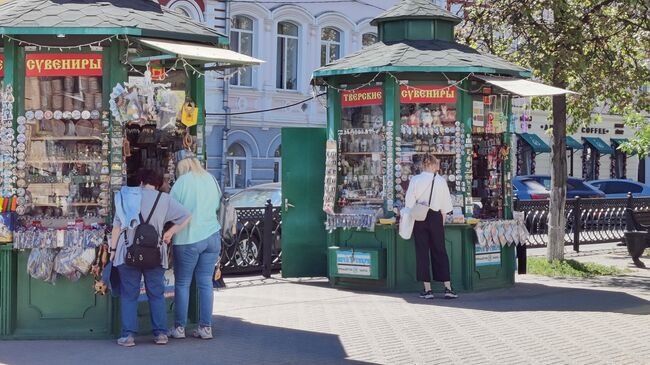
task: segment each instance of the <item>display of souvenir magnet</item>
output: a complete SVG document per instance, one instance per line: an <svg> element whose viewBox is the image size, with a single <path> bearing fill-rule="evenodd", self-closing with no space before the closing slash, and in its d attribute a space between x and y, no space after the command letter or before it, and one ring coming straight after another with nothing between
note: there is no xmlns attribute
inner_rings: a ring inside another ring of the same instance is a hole
<svg viewBox="0 0 650 365"><path fill-rule="evenodd" d="M395 186L395 190L398 192L401 192L402 190L402 186L400 184L396 184Z"/></svg>
<svg viewBox="0 0 650 365"><path fill-rule="evenodd" d="M26 138L25 134L19 134L16 138L17 142L22 143L26 142Z"/></svg>
<svg viewBox="0 0 650 365"><path fill-rule="evenodd" d="M91 117L89 118L83 118L86 119L100 119L101 115L101 113L97 110L91 110L89 116ZM108 118L106 121L108 122Z"/></svg>
<svg viewBox="0 0 650 365"><path fill-rule="evenodd" d="M17 187L20 188L25 188L27 185L25 179L18 179L16 183Z"/></svg>
<svg viewBox="0 0 650 365"><path fill-rule="evenodd" d="M16 148L19 152L25 151L26 147L25 143L23 142L20 143L19 142Z"/></svg>
<svg viewBox="0 0 650 365"><path fill-rule="evenodd" d="M71 114L72 119L77 120L79 120L81 117L81 112L78 110L74 110Z"/></svg>
<svg viewBox="0 0 650 365"><path fill-rule="evenodd" d="M26 123L27 119L25 116L19 116L17 119L17 124L22 125L24 125Z"/></svg>
<svg viewBox="0 0 650 365"><path fill-rule="evenodd" d="M44 112L41 110L36 110L34 114L34 119L39 120L39 121L43 119L44 115Z"/></svg>
<svg viewBox="0 0 650 365"><path fill-rule="evenodd" d="M59 120L63 117L63 112L59 110L57 110L53 112L53 118Z"/></svg>
<svg viewBox="0 0 650 365"><path fill-rule="evenodd" d="M86 110L85 110L81 112L81 118L84 119L90 119L91 115L90 111Z"/></svg>

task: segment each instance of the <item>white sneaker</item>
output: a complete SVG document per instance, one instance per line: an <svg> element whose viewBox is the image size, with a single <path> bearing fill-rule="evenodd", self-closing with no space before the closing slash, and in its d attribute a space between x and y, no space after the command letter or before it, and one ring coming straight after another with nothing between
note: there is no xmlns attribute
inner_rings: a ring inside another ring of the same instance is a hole
<svg viewBox="0 0 650 365"><path fill-rule="evenodd" d="M210 327L206 327L200 326L195 330L193 331L192 335L197 338L206 339L212 339L213 337L212 332L212 328Z"/></svg>
<svg viewBox="0 0 650 365"><path fill-rule="evenodd" d="M185 328L181 326L177 326L169 331L169 337L171 337L177 339L181 339L186 338L185 329Z"/></svg>

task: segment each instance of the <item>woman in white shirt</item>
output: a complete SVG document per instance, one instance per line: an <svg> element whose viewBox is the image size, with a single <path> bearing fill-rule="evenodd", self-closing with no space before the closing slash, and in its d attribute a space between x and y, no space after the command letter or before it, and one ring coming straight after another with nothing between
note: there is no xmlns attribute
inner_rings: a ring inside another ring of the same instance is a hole
<svg viewBox="0 0 650 365"><path fill-rule="evenodd" d="M452 200L447 183L444 178L437 174L439 167L439 160L433 155L427 154L422 157L422 172L411 179L405 198L405 207L411 209L417 204L422 204L429 207L425 220L414 222L413 232L416 254L416 279L424 283L424 290L419 297L426 299L433 299L431 288L430 261L433 274L433 280L444 283L445 289L444 298L449 299L457 298L457 294L453 290L450 283L450 277L449 260L445 246L444 227L444 216L453 210Z"/></svg>

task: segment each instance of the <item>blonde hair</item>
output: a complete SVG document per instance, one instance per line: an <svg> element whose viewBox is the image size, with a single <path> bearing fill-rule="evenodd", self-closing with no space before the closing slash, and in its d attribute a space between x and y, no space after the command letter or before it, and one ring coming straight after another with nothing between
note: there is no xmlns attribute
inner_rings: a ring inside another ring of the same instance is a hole
<svg viewBox="0 0 650 365"><path fill-rule="evenodd" d="M187 173L193 173L198 175L207 174L208 172L204 169L199 160L194 157L189 157L183 159L178 162L176 171L177 177L179 177Z"/></svg>
<svg viewBox="0 0 650 365"><path fill-rule="evenodd" d="M421 161L422 165L423 168L428 167L439 167L440 163L438 159L435 155L427 153L423 156Z"/></svg>

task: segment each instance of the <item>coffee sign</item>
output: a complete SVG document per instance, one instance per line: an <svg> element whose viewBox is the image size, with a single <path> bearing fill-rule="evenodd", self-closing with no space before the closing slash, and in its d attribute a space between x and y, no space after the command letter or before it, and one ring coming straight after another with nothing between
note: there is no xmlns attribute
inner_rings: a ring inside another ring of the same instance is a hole
<svg viewBox="0 0 650 365"><path fill-rule="evenodd" d="M26 55L26 77L61 76L102 76L102 54L37 54L34 53Z"/></svg>

